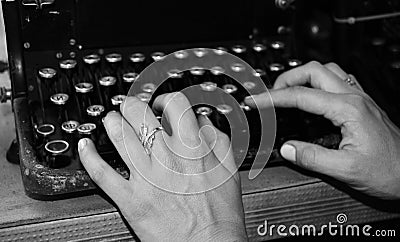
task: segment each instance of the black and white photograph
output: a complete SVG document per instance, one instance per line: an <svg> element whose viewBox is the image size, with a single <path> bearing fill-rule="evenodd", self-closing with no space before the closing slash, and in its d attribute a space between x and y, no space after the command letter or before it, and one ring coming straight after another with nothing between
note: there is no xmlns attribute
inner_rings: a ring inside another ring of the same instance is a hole
<svg viewBox="0 0 400 242"><path fill-rule="evenodd" d="M400 237L400 0L183 0L161 1L133 0L0 0L0 241L111 241L175 241L398 241Z"/></svg>

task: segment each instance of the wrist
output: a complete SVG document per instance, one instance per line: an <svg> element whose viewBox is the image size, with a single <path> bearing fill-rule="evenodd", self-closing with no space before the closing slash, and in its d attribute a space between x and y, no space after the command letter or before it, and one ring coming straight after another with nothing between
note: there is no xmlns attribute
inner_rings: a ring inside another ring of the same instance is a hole
<svg viewBox="0 0 400 242"><path fill-rule="evenodd" d="M223 221L225 222L217 222L207 226L196 233L190 237L189 241L244 241L248 241L246 232L244 224L238 224L238 223Z"/></svg>

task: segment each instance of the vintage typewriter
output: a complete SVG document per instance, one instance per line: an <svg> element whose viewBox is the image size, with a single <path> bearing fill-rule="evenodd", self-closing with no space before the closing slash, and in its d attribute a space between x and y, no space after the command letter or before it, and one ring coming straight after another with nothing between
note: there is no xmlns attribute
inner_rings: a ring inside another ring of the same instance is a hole
<svg viewBox="0 0 400 242"><path fill-rule="evenodd" d="M129 172L109 140L102 126L101 120L109 110L118 111L131 86L143 70L152 63L162 60L168 53L183 57L187 52L181 50L195 48L200 54L205 48L216 53L229 53L242 59L254 68L253 76L261 78L266 87L271 87L280 73L312 60L318 60L322 62L335 61L357 76L364 87L388 112L394 120L398 121L399 102L395 102L400 86L397 81L400 70L399 19L394 17L367 23L355 24L347 23L347 17L396 12L399 8L399 1L316 1L273 0L265 1L203 1L199 2L175 1L170 2L83 0L17 0L3 2L3 7L12 83L12 93L21 171L26 194L32 198L50 200L84 195L97 190L80 163L76 148L77 142L81 137L89 137L95 140L100 153L121 175L128 176ZM257 149L266 154L272 153L265 168L286 165L277 152L281 144L288 139L297 139L317 143L330 148L337 148L340 138L340 131L323 118L296 110L276 109L277 130L274 147L259 147L259 134L260 120L253 110L245 105L240 105L240 109L248 116L247 120L250 128L250 144L240 171L250 170ZM234 81L220 68L205 69L194 67L190 70L182 71L171 69L166 84L155 90L156 83L149 82L134 94L142 100L151 103L159 93L178 91L195 83L203 87L204 95L212 93L213 88L218 87L241 103L250 92L241 86L258 89L257 83L246 80ZM221 102L214 107L202 106L193 107L196 115L209 115L217 127L229 134L231 130L223 118L236 110L233 104ZM240 72L240 68L232 63L226 63Z"/></svg>

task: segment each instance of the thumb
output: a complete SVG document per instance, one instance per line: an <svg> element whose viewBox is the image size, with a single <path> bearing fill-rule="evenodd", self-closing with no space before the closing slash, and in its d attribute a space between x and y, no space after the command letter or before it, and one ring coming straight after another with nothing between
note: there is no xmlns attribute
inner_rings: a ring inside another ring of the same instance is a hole
<svg viewBox="0 0 400 242"><path fill-rule="evenodd" d="M343 165L343 161L347 159L345 156L344 151L333 150L325 148L319 145L298 141L288 141L281 147L280 152L283 157L287 160L299 166L309 170L325 174L331 176L336 177L341 176L341 173L346 169Z"/></svg>

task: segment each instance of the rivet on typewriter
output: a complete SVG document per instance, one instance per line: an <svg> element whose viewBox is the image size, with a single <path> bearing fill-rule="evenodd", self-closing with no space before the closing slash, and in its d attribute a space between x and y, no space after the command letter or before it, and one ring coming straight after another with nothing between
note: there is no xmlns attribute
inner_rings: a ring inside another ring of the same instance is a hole
<svg viewBox="0 0 400 242"><path fill-rule="evenodd" d="M204 91L211 92L216 90L217 88L217 84L213 82L204 82L200 84L201 89Z"/></svg>
<svg viewBox="0 0 400 242"><path fill-rule="evenodd" d="M214 53L218 55L222 55L227 53L229 51L225 48L223 47L218 47L214 49L213 48Z"/></svg>
<svg viewBox="0 0 400 242"><path fill-rule="evenodd" d="M120 62L122 61L122 57L121 54L115 53L109 53L111 54L107 54L105 57L106 61L109 63L115 63Z"/></svg>
<svg viewBox="0 0 400 242"><path fill-rule="evenodd" d="M245 66L243 64L239 63L235 63L231 65L231 69L235 72L241 72L245 70Z"/></svg>
<svg viewBox="0 0 400 242"><path fill-rule="evenodd" d="M289 59L288 61L288 65L293 68L302 65L302 61L301 61L297 59Z"/></svg>
<svg viewBox="0 0 400 242"><path fill-rule="evenodd" d="M196 56L200 58L206 55L208 52L205 48L195 48L193 51L195 55Z"/></svg>
<svg viewBox="0 0 400 242"><path fill-rule="evenodd" d="M52 168L60 168L66 166L71 161L66 157L61 155L67 152L69 148L69 143L63 140L54 140L47 143L46 142L45 149L46 151L50 156L47 157L47 162L49 167Z"/></svg>
<svg viewBox="0 0 400 242"><path fill-rule="evenodd" d="M215 66L210 69L210 70L213 75L220 75L225 73L225 71L222 67L218 66Z"/></svg>
<svg viewBox="0 0 400 242"><path fill-rule="evenodd" d="M253 45L253 49L254 51L260 53L258 52L262 52L266 50L266 46L262 44L258 43Z"/></svg>
<svg viewBox="0 0 400 242"><path fill-rule="evenodd" d="M223 89L225 93L229 94L233 94L237 92L238 89L235 85L231 84L226 84L224 85L223 85L222 89Z"/></svg>
<svg viewBox="0 0 400 242"><path fill-rule="evenodd" d="M285 48L285 44L283 42L279 41L275 41L273 42L272 42L270 46L271 46L272 49L277 50L281 50Z"/></svg>
<svg viewBox="0 0 400 242"><path fill-rule="evenodd" d="M200 76L198 75L203 75L205 73L205 69L201 67L195 66L190 69L190 73L193 75Z"/></svg>
<svg viewBox="0 0 400 242"><path fill-rule="evenodd" d="M200 108L199 106L196 110L196 114L206 116L210 116L212 112L212 109L210 107L202 106Z"/></svg>
<svg viewBox="0 0 400 242"><path fill-rule="evenodd" d="M232 51L237 54L241 54L246 52L247 48L245 46L241 45L235 45L232 47Z"/></svg>
<svg viewBox="0 0 400 242"><path fill-rule="evenodd" d="M135 95L140 101L148 103L149 101L150 103L151 98L151 94L149 93L139 93Z"/></svg>
<svg viewBox="0 0 400 242"><path fill-rule="evenodd" d="M144 54L140 53L134 53L130 55L130 61L134 63L138 63L143 62L145 61L145 57Z"/></svg>
<svg viewBox="0 0 400 242"><path fill-rule="evenodd" d="M84 55L83 59L85 63L90 65L95 64L100 62L100 60L101 60L99 55L95 54L90 54L85 56Z"/></svg>
<svg viewBox="0 0 400 242"><path fill-rule="evenodd" d="M189 54L188 52L184 50L182 50L174 52L174 56L179 59L183 59L187 58Z"/></svg>
<svg viewBox="0 0 400 242"><path fill-rule="evenodd" d="M72 59L68 59L66 60L60 61L59 65L61 69L72 69L76 67L77 63L77 61Z"/></svg>
<svg viewBox="0 0 400 242"><path fill-rule="evenodd" d="M144 83L141 87L142 91L149 93L153 93L155 91L156 87L154 83Z"/></svg>
<svg viewBox="0 0 400 242"><path fill-rule="evenodd" d="M160 61L164 59L165 55L165 53L161 52L155 52L151 54L152 59L155 61Z"/></svg>
<svg viewBox="0 0 400 242"><path fill-rule="evenodd" d="M173 70L169 70L168 73L167 71L168 77L173 78L182 78L183 74L184 73L177 69L171 69Z"/></svg>

